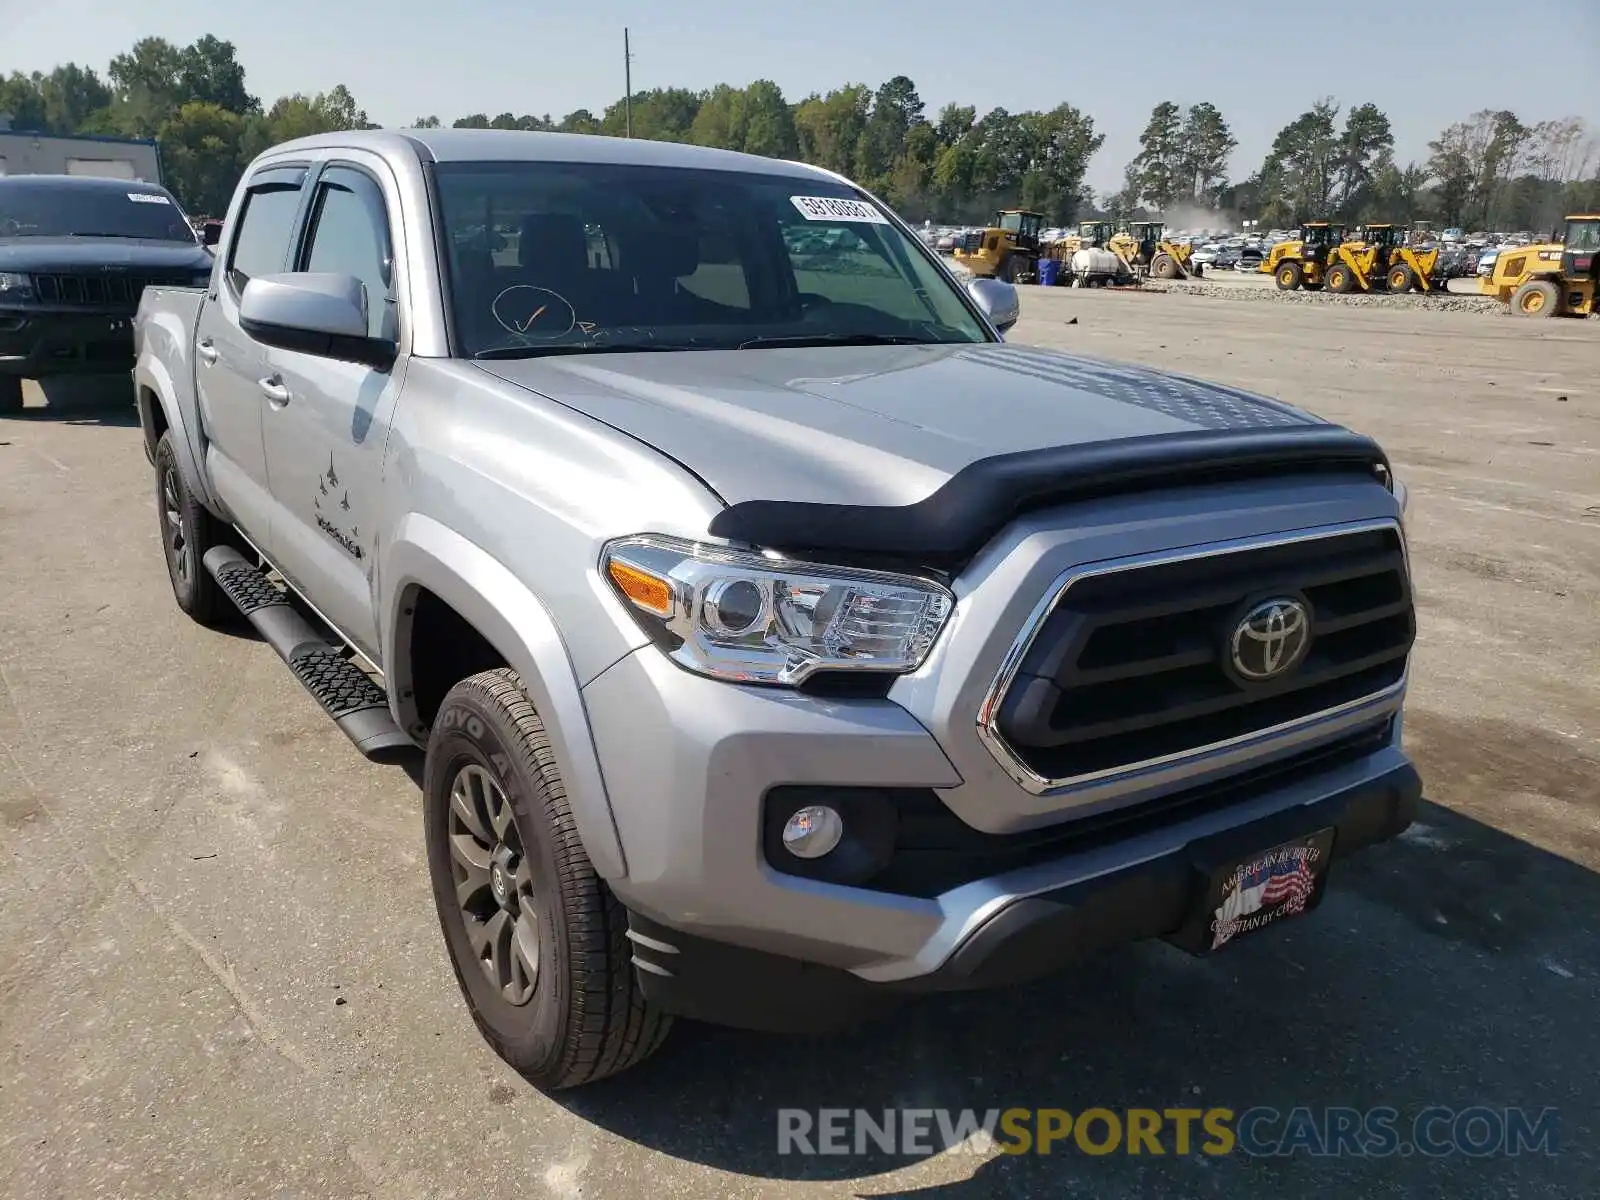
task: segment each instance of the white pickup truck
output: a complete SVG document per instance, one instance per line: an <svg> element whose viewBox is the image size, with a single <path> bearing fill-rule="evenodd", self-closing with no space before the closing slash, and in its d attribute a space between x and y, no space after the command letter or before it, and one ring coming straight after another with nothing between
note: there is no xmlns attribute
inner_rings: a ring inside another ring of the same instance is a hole
<svg viewBox="0 0 1600 1200"><path fill-rule="evenodd" d="M1006 344L1018 294L993 279L961 284L900 220L848 180L807 166L658 142L492 131L332 134L276 147L251 164L230 207L208 287L146 289L136 318L136 389L177 605L202 623L246 617L358 747L377 759L421 750L428 866L446 944L473 1017L500 1054L543 1087L573 1086L622 1069L650 1053L675 1013L765 1029L831 1028L927 992L1021 981L1118 942L1157 937L1205 954L1316 907L1336 859L1404 829L1421 791L1400 739L1413 616L1400 487L1374 442L1279 402L1180 376Z"/></svg>

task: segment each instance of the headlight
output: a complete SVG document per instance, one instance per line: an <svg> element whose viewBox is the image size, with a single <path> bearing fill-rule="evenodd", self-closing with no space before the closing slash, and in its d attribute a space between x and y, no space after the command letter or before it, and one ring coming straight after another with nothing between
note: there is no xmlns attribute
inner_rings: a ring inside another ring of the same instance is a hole
<svg viewBox="0 0 1600 1200"><path fill-rule="evenodd" d="M952 594L933 582L911 577L770 558L659 536L637 536L609 542L602 555L601 570L640 623L681 667L724 680L796 686L817 672L841 670L903 673L916 669L926 657L954 605Z"/></svg>
<svg viewBox="0 0 1600 1200"><path fill-rule="evenodd" d="M31 296L32 292L31 278L24 274L8 272L0 272L0 298L11 299L21 299Z"/></svg>

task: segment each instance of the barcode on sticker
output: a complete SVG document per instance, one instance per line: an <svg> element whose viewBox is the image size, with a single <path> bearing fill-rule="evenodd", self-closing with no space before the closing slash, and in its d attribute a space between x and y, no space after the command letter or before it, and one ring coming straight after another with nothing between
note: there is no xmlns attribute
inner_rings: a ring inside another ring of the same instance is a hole
<svg viewBox="0 0 1600 1200"><path fill-rule="evenodd" d="M127 193L129 200L137 203L169 205L170 201L163 195L151 193Z"/></svg>
<svg viewBox="0 0 1600 1200"><path fill-rule="evenodd" d="M889 224L888 218L871 204L859 200L808 196L792 196L791 201L802 216L811 221L839 221Z"/></svg>

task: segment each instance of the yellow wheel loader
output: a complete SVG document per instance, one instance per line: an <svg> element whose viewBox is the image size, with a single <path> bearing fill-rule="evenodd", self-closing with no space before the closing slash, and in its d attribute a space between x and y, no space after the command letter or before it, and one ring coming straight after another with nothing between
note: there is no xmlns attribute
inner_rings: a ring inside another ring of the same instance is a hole
<svg viewBox="0 0 1600 1200"><path fill-rule="evenodd" d="M1371 286L1385 286L1390 293L1404 293L1415 289L1426 293L1445 290L1445 282L1432 279L1439 256L1438 246L1422 251L1413 245L1409 232L1386 223L1366 225L1361 233L1361 241L1372 253L1360 252L1362 272Z"/></svg>
<svg viewBox="0 0 1600 1200"><path fill-rule="evenodd" d="M1132 258L1133 264L1149 276L1161 280L1201 277L1203 270L1201 264L1191 262L1193 245L1170 242L1165 237L1165 227L1163 222L1142 221L1129 223L1127 236L1137 245Z"/></svg>
<svg viewBox="0 0 1600 1200"><path fill-rule="evenodd" d="M1510 305L1511 314L1532 319L1564 315L1587 317L1596 311L1597 275L1600 271L1600 213L1568 215L1562 241L1530 245L1500 252L1490 275L1480 280L1480 291Z"/></svg>
<svg viewBox="0 0 1600 1200"><path fill-rule="evenodd" d="M1273 275L1279 290L1294 290L1300 287L1315 290L1323 286L1331 257L1345 239L1345 227L1325 221L1313 221L1302 224L1296 237L1273 246L1261 265L1261 272Z"/></svg>
<svg viewBox="0 0 1600 1200"><path fill-rule="evenodd" d="M1025 210L1000 210L995 213L990 226L980 231L972 231L954 248L953 257L978 277L996 278L1013 283L1023 282L1036 277L1040 248L1039 236L1044 219L1042 214Z"/></svg>

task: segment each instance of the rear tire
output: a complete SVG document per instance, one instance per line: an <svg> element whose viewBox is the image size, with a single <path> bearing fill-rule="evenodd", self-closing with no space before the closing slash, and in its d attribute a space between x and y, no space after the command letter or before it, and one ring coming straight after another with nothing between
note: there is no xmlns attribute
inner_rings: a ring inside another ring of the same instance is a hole
<svg viewBox="0 0 1600 1200"><path fill-rule="evenodd" d="M215 626L236 610L201 562L206 551L224 540L218 520L189 492L178 463L171 430L162 434L155 452L156 499L159 528L170 581L178 607L199 624Z"/></svg>
<svg viewBox="0 0 1600 1200"><path fill-rule="evenodd" d="M1326 287L1330 292L1341 295L1350 293L1355 288L1355 279L1354 274L1348 266L1342 263L1336 263L1328 268L1325 278Z"/></svg>
<svg viewBox="0 0 1600 1200"><path fill-rule="evenodd" d="M1546 318L1558 315L1561 305L1560 291L1555 284L1545 280L1530 280L1519 287L1510 299L1510 309L1514 315L1526 318Z"/></svg>
<svg viewBox="0 0 1600 1200"><path fill-rule="evenodd" d="M1292 291L1301 285L1303 278L1303 270L1299 262L1291 260L1283 263L1276 269L1274 277L1278 289L1284 291Z"/></svg>
<svg viewBox="0 0 1600 1200"><path fill-rule="evenodd" d="M1178 274L1178 265L1171 255L1164 252L1156 255L1150 266L1150 274L1155 278L1161 280L1171 280L1176 278Z"/></svg>
<svg viewBox="0 0 1600 1200"><path fill-rule="evenodd" d="M22 386L22 378L18 376L0 375L0 414L9 414L21 412L24 406Z"/></svg>
<svg viewBox="0 0 1600 1200"><path fill-rule="evenodd" d="M1417 284L1416 275L1407 264L1398 264L1390 268L1387 277L1387 285L1390 292L1396 294L1401 294L1411 291Z"/></svg>
<svg viewBox="0 0 1600 1200"><path fill-rule="evenodd" d="M453 969L475 1023L496 1052L540 1089L555 1090L592 1082L634 1066L660 1046L672 1020L645 1003L633 970L625 909L596 873L579 838L546 730L512 670L503 668L477 674L452 687L441 706L428 744L423 787L425 840L434 895Z"/></svg>

